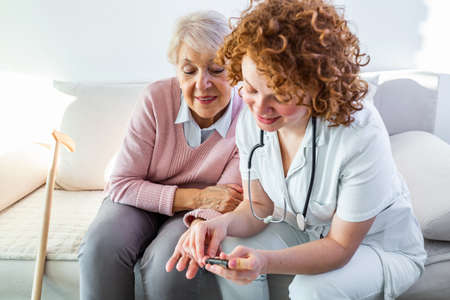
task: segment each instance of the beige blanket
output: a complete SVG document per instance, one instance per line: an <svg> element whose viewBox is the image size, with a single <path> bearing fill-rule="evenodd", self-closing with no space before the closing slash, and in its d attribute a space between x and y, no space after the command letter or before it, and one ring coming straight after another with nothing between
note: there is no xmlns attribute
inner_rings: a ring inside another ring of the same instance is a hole
<svg viewBox="0 0 450 300"><path fill-rule="evenodd" d="M54 190L48 243L47 248L47 260L77 260L77 252L83 237L89 225L95 216L100 205L103 199L103 191L70 191ZM45 187L42 187L10 207L0 212L0 259L29 260L34 260L36 256L40 235L44 203L45 201Z"/></svg>

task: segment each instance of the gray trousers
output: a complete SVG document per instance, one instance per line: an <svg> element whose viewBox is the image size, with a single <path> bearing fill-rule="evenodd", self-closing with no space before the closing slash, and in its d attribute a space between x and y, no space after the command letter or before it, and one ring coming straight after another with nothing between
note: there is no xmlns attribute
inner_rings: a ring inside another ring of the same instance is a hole
<svg viewBox="0 0 450 300"><path fill-rule="evenodd" d="M130 206L114 203L107 197L103 202L97 215L88 230L81 244L78 257L80 266L80 300L131 300L135 299L135 275L134 271L136 263L141 275L145 298L146 300L161 299L173 300L180 299L222 299L220 294L215 276L205 270L200 270L195 278L191 280L185 279L185 272L179 272L175 270L169 273L165 272L165 265L172 253L179 238L186 228L182 222L183 213L170 217L146 211Z"/></svg>

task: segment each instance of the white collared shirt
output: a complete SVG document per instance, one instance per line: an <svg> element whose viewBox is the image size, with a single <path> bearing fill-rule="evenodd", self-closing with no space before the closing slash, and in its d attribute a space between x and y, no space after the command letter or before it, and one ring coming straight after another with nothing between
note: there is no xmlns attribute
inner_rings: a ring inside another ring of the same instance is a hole
<svg viewBox="0 0 450 300"><path fill-rule="evenodd" d="M225 112L217 121L207 128L200 128L192 116L191 112L188 106L184 100L183 94L181 94L181 103L179 111L176 119L174 124L179 124L183 123L184 133L187 142L190 147L195 148L197 147L211 136L215 129L224 139L226 136L229 128L231 124L232 112L232 104L234 96L234 89L232 89L230 101Z"/></svg>

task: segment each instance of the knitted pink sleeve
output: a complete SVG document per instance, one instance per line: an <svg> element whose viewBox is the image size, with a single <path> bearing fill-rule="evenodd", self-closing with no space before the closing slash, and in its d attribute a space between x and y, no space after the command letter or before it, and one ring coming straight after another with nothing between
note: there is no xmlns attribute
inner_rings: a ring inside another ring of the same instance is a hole
<svg viewBox="0 0 450 300"><path fill-rule="evenodd" d="M212 209L206 209L200 208L191 211L185 214L183 218L183 221L187 228L188 227L189 227L194 219L200 218L206 220L208 220L216 217L222 215L221 213L216 211Z"/></svg>
<svg viewBox="0 0 450 300"><path fill-rule="evenodd" d="M173 215L172 210L174 196L177 186L158 184L151 182L146 178L150 162L152 158L155 139L156 134L164 134L164 132L156 132L155 120L153 103L147 94L144 98L138 105L131 119L127 134L125 138L119 153L108 184L108 193L113 201L133 206L149 211L156 212L167 215Z"/></svg>
<svg viewBox="0 0 450 300"><path fill-rule="evenodd" d="M239 168L239 155L237 147L235 145L235 148L232 157L228 162L223 172L221 177L217 183L218 184L228 184L233 183L238 184L242 186L241 174Z"/></svg>

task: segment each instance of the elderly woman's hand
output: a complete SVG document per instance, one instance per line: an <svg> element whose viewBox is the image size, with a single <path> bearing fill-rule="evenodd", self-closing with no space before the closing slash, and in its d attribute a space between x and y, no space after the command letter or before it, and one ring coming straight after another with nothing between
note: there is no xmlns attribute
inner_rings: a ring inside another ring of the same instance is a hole
<svg viewBox="0 0 450 300"><path fill-rule="evenodd" d="M243 198L243 192L242 187L237 184L226 184L222 185L209 186L201 190L196 200L198 207L196 208L206 208L213 209L219 212L224 213L232 211L242 202Z"/></svg>
<svg viewBox="0 0 450 300"><path fill-rule="evenodd" d="M187 268L186 275L186 279L191 279L195 277L198 271L199 267L195 260L190 257L183 249L183 245L190 236L190 228L180 237L172 255L166 264L166 272L170 272L176 267L177 271L181 272ZM195 220L196 221L199 219Z"/></svg>
<svg viewBox="0 0 450 300"><path fill-rule="evenodd" d="M227 227L228 227L226 219L218 217L207 221L199 221L192 225L180 238L176 247L172 255L166 265L166 271L170 272L176 266L177 271L181 271L188 267L186 275L188 279L193 278L197 272L199 267L203 267L205 265L203 261L205 256L214 257L219 253L220 244L227 234Z"/></svg>

